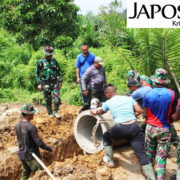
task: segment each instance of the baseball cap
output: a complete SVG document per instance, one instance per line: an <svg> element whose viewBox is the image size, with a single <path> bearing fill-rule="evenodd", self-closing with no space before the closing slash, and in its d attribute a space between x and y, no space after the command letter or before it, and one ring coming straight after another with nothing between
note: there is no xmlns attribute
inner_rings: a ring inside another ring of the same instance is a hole
<svg viewBox="0 0 180 180"><path fill-rule="evenodd" d="M101 57L95 57L94 63L95 62L101 65L104 65L104 63Z"/></svg>

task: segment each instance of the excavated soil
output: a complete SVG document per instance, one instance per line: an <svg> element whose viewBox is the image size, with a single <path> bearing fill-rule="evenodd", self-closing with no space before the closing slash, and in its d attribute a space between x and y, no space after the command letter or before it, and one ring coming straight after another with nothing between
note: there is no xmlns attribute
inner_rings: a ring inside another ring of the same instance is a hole
<svg viewBox="0 0 180 180"><path fill-rule="evenodd" d="M83 154L83 152L76 143L73 133L73 124L80 108L69 105L62 105L60 108L61 121L54 118L50 119L48 117L44 107L40 107L36 106L37 110L38 110L32 123L36 125L40 135L45 142L56 150L55 156L48 152L41 149L42 160L53 174L57 180L92 180L96 179L101 180L145 180L139 163L132 149L127 145L117 148L114 154L115 164L114 168L106 167L102 160L104 153L103 151L93 155ZM18 145L14 128L20 118L20 114L19 110L22 105L13 103L9 104L0 104L0 109L0 180L16 180L20 179L21 171L21 164L18 158L17 153ZM176 151L173 146L167 162L167 180L176 172ZM34 175L31 176L30 180L49 180L49 178L44 170L43 171L39 171ZM175 126L180 136L180 125L178 121Z"/></svg>

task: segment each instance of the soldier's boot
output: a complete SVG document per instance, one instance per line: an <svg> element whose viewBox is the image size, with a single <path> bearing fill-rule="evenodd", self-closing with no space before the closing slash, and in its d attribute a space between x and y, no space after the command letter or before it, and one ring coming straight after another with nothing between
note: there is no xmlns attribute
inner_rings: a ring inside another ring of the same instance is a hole
<svg viewBox="0 0 180 180"><path fill-rule="evenodd" d="M52 107L50 106L47 107L48 114L50 118L54 117L53 113L52 112Z"/></svg>
<svg viewBox="0 0 180 180"><path fill-rule="evenodd" d="M114 166L113 155L113 150L112 146L104 146L105 154L104 158L103 156L103 161L112 167Z"/></svg>
<svg viewBox="0 0 180 180"><path fill-rule="evenodd" d="M154 170L152 164L146 164L148 165L143 165L142 168L146 176L149 180L156 180L156 178Z"/></svg>
<svg viewBox="0 0 180 180"><path fill-rule="evenodd" d="M60 117L59 113L58 115L59 108L59 104L55 104L54 107L54 113L55 117L59 119Z"/></svg>

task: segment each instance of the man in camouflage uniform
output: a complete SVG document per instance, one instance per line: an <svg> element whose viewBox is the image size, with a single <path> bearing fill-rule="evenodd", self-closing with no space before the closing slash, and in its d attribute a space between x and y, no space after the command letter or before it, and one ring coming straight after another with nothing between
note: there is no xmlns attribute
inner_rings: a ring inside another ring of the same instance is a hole
<svg viewBox="0 0 180 180"><path fill-rule="evenodd" d="M144 108L147 127L146 125L145 140L145 144L146 152L150 162L154 164L156 153L157 155L157 180L165 180L166 162L169 150L169 147L171 143L171 126L170 117L174 112L175 108L177 104L177 99L174 91L171 90L166 88L165 86L169 84L170 82L168 78L167 77L167 72L163 69L157 69L154 76L153 80L156 84L156 88L153 89L146 94L144 98Z"/></svg>
<svg viewBox="0 0 180 180"><path fill-rule="evenodd" d="M45 57L37 61L36 71L35 72L35 76L37 81L38 87L39 90L43 90L44 97L45 99L45 103L48 113L50 117L53 117L52 106L52 95L50 94L53 94L54 109L55 113L54 114L56 118L60 118L59 113L58 115L59 106L61 103L60 94L60 90L62 85L62 81L61 76L59 65L55 58L52 57L54 53L53 50L53 48L49 46L48 46L43 49L43 52L45 56Z"/></svg>
<svg viewBox="0 0 180 180"><path fill-rule="evenodd" d="M155 86L155 85L151 79L150 77L143 75L139 75L138 71L136 70L129 70L126 76L127 80L129 81L131 79L135 79L139 82L141 82L141 85L144 86L148 86L152 88Z"/></svg>
<svg viewBox="0 0 180 180"><path fill-rule="evenodd" d="M155 89L156 85L153 80L155 77L153 74L150 78L147 76L143 75L139 75L138 71L136 70L130 70L129 72L128 70L127 76L126 76L129 82L130 79L134 79L138 81L138 82L140 81L142 86L148 86ZM172 122L171 125L171 141L173 145L177 148L180 141L180 138L178 136L174 126ZM144 122L143 123L142 121L140 125L143 132L145 125L145 123ZM131 96L133 92L131 89L126 95L129 96Z"/></svg>

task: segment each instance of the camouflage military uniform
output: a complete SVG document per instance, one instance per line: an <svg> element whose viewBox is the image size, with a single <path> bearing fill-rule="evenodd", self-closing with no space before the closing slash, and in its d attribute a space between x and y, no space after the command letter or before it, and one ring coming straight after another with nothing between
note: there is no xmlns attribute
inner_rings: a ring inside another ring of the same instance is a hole
<svg viewBox="0 0 180 180"><path fill-rule="evenodd" d="M37 83L42 85L44 97L45 99L45 104L48 110L48 113L51 114L52 112L52 107L51 109L52 103L52 98L51 93L53 93L53 102L55 106L55 112L58 111L59 107L60 103L61 105L60 90L60 82L62 82L60 70L59 65L55 58L53 58L50 60L42 59L37 61L37 65L35 73Z"/></svg>
<svg viewBox="0 0 180 180"><path fill-rule="evenodd" d="M164 180L165 178L166 160L168 155L168 151L171 137L171 133L170 130L164 128L156 127L151 125L147 125L146 128L146 134L145 138L146 146L146 152L150 162L153 164L154 164L156 153L157 151L157 179L160 180Z"/></svg>
<svg viewBox="0 0 180 180"><path fill-rule="evenodd" d="M140 81L143 87L144 86L148 86L154 88L155 86L156 85L152 82L150 77L143 75L139 75Z"/></svg>
<svg viewBox="0 0 180 180"><path fill-rule="evenodd" d="M134 79L132 78L136 79L136 80L141 82L142 86L148 86L153 88L154 86L155 88L155 85L151 79L150 77L143 75L139 75L138 71L136 70L129 70L126 76L126 77L129 81L129 79Z"/></svg>
<svg viewBox="0 0 180 180"><path fill-rule="evenodd" d="M154 84L150 77L143 75L139 75L138 71L136 70L129 70L126 76L127 80L129 81L131 79L135 79L139 82L141 82L141 85L144 86L150 86L148 87L154 88L155 86L155 82ZM132 94L132 92L130 91L125 94L127 96L131 96Z"/></svg>

